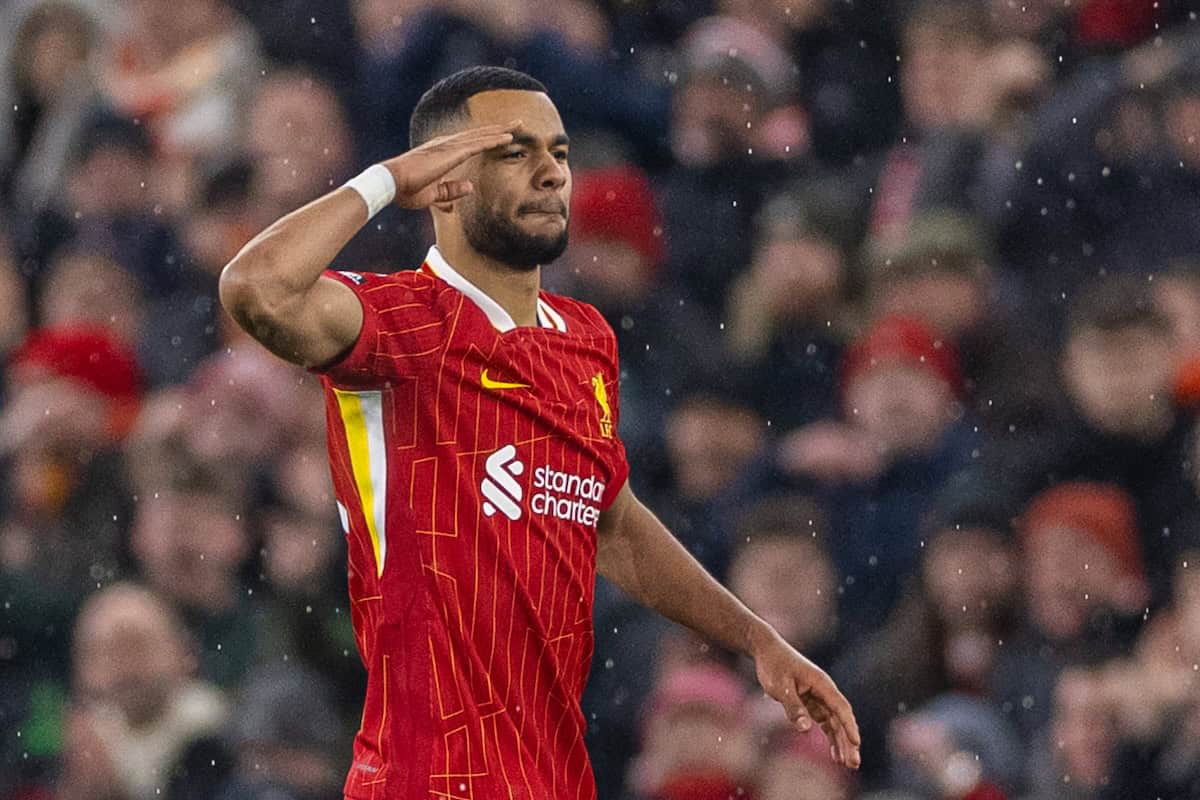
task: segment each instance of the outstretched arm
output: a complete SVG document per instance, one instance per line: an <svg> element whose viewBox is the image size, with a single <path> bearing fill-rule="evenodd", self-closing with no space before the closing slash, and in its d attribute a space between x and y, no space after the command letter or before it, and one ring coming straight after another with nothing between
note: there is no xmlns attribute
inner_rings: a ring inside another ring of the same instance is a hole
<svg viewBox="0 0 1200 800"><path fill-rule="evenodd" d="M267 348L288 361L307 367L328 364L349 349L357 339L364 319L361 305L349 287L321 275L341 250L368 220L368 207L361 194L345 185L278 220L248 243L224 269L220 281L221 302L238 323ZM485 126L434 139L402 155L383 162L395 183L395 202L405 208L420 208L436 202L451 202L473 191L470 182L446 180L447 173L480 152L509 143L518 122L505 126Z"/></svg>
<svg viewBox="0 0 1200 800"><path fill-rule="evenodd" d="M755 661L757 676L764 690L783 705L788 717L804 731L816 721L826 733L834 759L847 767L858 768L860 737L851 706L825 672L787 644L772 627L758 617L709 574L625 485L612 505L601 516L598 528L598 571L643 604L728 649L748 655Z"/></svg>

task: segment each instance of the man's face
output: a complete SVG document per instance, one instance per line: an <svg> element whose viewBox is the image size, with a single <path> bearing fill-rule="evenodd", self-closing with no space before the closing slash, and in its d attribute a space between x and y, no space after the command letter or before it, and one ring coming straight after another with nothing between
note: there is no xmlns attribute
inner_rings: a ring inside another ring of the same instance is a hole
<svg viewBox="0 0 1200 800"><path fill-rule="evenodd" d="M982 281L969 275L946 272L934 272L903 277L886 283L879 288L876 298L876 313L880 316L888 315L911 316L922 320L947 337L956 338L974 328L986 312L986 289Z"/></svg>
<svg viewBox="0 0 1200 800"><path fill-rule="evenodd" d="M730 586L754 612L770 623L790 644L802 650L824 642L831 633L836 611L837 573L822 547L800 530L791 535L768 535L756 538L741 547L731 567Z"/></svg>
<svg viewBox="0 0 1200 800"><path fill-rule="evenodd" d="M961 530L941 530L926 549L922 565L927 594L943 620L958 627L986 625L995 615L997 609L1005 606L1012 595L1016 576L1013 554L999 533L980 528Z"/></svg>
<svg viewBox="0 0 1200 800"><path fill-rule="evenodd" d="M555 260L566 250L571 180L568 158L568 140L556 108L545 94L531 91L501 90L480 93L467 101L471 126L509 123L518 119L523 122L510 144L481 154L460 168L473 185L475 191L455 204L467 242L479 253L516 269L531 269Z"/></svg>
<svg viewBox="0 0 1200 800"><path fill-rule="evenodd" d="M927 130L952 124L963 107L971 87L971 81L976 79L979 61L985 52L982 43L973 37L955 37L934 25L917 25L906 32L904 39L904 52L900 70L901 88L906 113L911 123L919 129Z"/></svg>
<svg viewBox="0 0 1200 800"><path fill-rule="evenodd" d="M247 131L247 148L255 160L255 190L258 202L268 204L263 213L275 213L275 209L296 206L329 189L333 182L343 179L350 163L351 137L343 112L336 97L326 85L298 77L282 77L267 84L260 90L250 110Z"/></svg>
<svg viewBox="0 0 1200 800"><path fill-rule="evenodd" d="M1171 335L1142 325L1114 331L1084 330L1072 335L1068 343L1063 371L1069 393L1077 408L1091 424L1108 433L1141 436L1151 435L1161 428L1164 415L1169 414L1171 378L1175 363Z"/></svg>
<svg viewBox="0 0 1200 800"><path fill-rule="evenodd" d="M138 591L121 591L98 599L81 619L75 638L75 669L77 686L84 699L118 706L134 726L154 720L162 712L172 693L185 678L190 662L185 646L162 606L149 596Z"/></svg>
<svg viewBox="0 0 1200 800"><path fill-rule="evenodd" d="M1083 632L1090 616L1096 609L1112 605L1111 600L1122 579L1113 556L1090 535L1073 529L1059 526L1052 529L1034 532L1027 541L1025 554L1026 576L1031 618L1040 630L1052 639L1061 641L1075 638Z"/></svg>
<svg viewBox="0 0 1200 800"><path fill-rule="evenodd" d="M911 455L929 452L936 446L943 432L953 418L953 396L949 387L927 369L899 362L887 362L875 366L854 379L847 388L845 402L850 419L869 433L892 455Z"/></svg>
<svg viewBox="0 0 1200 800"><path fill-rule="evenodd" d="M140 505L134 526L132 548L139 565L153 587L182 606L212 612L225 611L237 601L238 574L250 552L248 533L240 514L221 497L198 493L167 491Z"/></svg>

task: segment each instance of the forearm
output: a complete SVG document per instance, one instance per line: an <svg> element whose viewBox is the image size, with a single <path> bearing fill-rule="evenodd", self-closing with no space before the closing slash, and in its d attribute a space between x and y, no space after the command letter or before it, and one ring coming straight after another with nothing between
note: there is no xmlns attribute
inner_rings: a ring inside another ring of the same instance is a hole
<svg viewBox="0 0 1200 800"><path fill-rule="evenodd" d="M631 496L629 506L623 513L620 522L600 534L598 564L599 572L639 602L729 650L750 654L757 641L770 634L768 626L705 570L647 508Z"/></svg>

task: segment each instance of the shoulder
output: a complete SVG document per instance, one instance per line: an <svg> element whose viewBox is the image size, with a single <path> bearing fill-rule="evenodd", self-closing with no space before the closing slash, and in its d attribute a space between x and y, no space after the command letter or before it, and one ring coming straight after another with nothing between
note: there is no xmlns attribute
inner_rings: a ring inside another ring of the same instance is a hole
<svg viewBox="0 0 1200 800"><path fill-rule="evenodd" d="M436 316L444 316L447 312L447 301L453 293L449 287L432 276L419 270L407 269L391 273L381 273L336 269L325 271L326 276L347 286L360 298L365 307L377 314L396 319Z"/></svg>
<svg viewBox="0 0 1200 800"><path fill-rule="evenodd" d="M539 298L564 318L568 331L584 336L603 336L607 338L615 338L614 332L608 322L598 310L590 304L572 297L542 291Z"/></svg>

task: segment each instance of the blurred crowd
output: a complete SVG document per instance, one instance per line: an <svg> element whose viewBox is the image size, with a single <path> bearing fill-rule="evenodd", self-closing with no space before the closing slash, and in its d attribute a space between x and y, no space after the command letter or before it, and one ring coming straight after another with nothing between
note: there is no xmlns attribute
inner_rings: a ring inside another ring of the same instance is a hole
<svg viewBox="0 0 1200 800"><path fill-rule="evenodd" d="M548 287L595 303L615 328L622 354L622 427L637 491L698 559L839 682L855 706L864 737L862 772L835 769L820 734L799 734L755 686L753 667L643 610L601 579L596 591L596 656L584 706L602 800L1062 800L1200 797L1200 293L1200 23L1185 0L12 0L0 6L0 707L0 798L7 800L313 800L338 796L364 684L347 609L343 544L326 463L320 384L242 338L215 299L218 271L258 229L405 146L409 112L432 81L466 65L494 62L525 70L547 84L571 135L574 179L570 250L543 274ZM339 264L384 273L417 265L433 235L424 214L386 210L348 247Z"/></svg>

